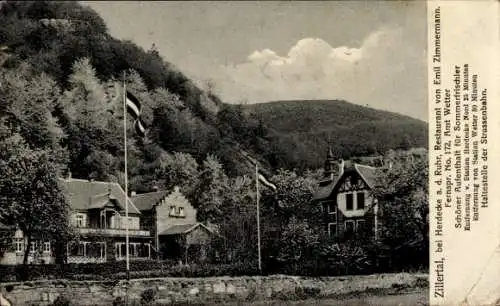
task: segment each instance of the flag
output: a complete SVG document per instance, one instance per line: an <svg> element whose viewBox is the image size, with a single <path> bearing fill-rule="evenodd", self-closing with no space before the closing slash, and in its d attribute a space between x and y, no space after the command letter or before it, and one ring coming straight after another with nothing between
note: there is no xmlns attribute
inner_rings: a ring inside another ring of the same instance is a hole
<svg viewBox="0 0 500 306"><path fill-rule="evenodd" d="M240 154L245 158L247 162L255 167L257 167L257 173L256 173L258 181L259 181L265 186L274 190L275 191L277 190L277 186L268 180L263 172L259 170L258 163L255 159L251 157L245 152L240 150Z"/></svg>
<svg viewBox="0 0 500 306"><path fill-rule="evenodd" d="M258 171L258 180L264 185L276 191L277 189L276 185L275 185L268 180L267 179L263 174Z"/></svg>
<svg viewBox="0 0 500 306"><path fill-rule="evenodd" d="M127 110L130 115L135 119L134 124L136 132L142 137L146 136L145 135L146 129L144 124L140 117L141 110L141 106L139 101L133 94L128 91L126 93L126 100Z"/></svg>

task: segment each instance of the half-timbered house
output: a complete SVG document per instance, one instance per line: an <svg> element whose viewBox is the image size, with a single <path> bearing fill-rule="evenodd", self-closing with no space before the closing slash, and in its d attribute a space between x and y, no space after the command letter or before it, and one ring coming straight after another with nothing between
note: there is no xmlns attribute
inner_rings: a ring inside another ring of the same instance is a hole
<svg viewBox="0 0 500 306"><path fill-rule="evenodd" d="M365 235L376 237L380 223L380 218L381 212L376 198L372 196L371 191L376 185L377 182L376 177L381 173L377 168L344 160L336 161L331 150L329 150L325 164L324 171L324 178L319 184L313 196L313 205L321 205L323 228L326 234L335 239L341 240L350 239L361 235Z"/></svg>

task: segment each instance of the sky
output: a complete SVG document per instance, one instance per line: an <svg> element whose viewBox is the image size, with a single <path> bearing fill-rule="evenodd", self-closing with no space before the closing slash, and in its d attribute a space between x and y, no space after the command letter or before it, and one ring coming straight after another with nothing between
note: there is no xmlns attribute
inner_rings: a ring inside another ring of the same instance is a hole
<svg viewBox="0 0 500 306"><path fill-rule="evenodd" d="M225 103L257 103L281 100L341 99L357 104L404 114L427 121L426 7L425 1L319 1L291 2L245 1L213 2L209 1L169 2L133 2L82 1L84 5L89 5L104 18L112 35L117 38L130 40L147 50L154 44L163 58L177 67L201 86L211 83L215 92Z"/></svg>

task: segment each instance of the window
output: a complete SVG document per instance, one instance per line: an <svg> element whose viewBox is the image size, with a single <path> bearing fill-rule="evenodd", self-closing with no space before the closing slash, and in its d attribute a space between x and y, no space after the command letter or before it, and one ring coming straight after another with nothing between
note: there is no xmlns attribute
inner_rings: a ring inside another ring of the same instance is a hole
<svg viewBox="0 0 500 306"><path fill-rule="evenodd" d="M86 256L94 258L105 258L105 243L103 242L91 242L86 245Z"/></svg>
<svg viewBox="0 0 500 306"><path fill-rule="evenodd" d="M361 192L357 193L357 209L359 210L363 210L365 207L365 196L364 192Z"/></svg>
<svg viewBox="0 0 500 306"><path fill-rule="evenodd" d="M178 215L184 217L185 216L184 212L184 208L183 207L179 207L178 210Z"/></svg>
<svg viewBox="0 0 500 306"><path fill-rule="evenodd" d="M37 243L38 242L34 241L30 243L30 252L35 252L37 248Z"/></svg>
<svg viewBox="0 0 500 306"><path fill-rule="evenodd" d="M349 210L353 210L353 194L351 193L347 194L346 195L346 210L351 211Z"/></svg>
<svg viewBox="0 0 500 306"><path fill-rule="evenodd" d="M24 239L22 238L16 238L15 241L15 251L18 252L23 252L24 250Z"/></svg>
<svg viewBox="0 0 500 306"><path fill-rule="evenodd" d="M75 223L76 227L84 227L84 215L82 214L77 214L75 217Z"/></svg>
<svg viewBox="0 0 500 306"><path fill-rule="evenodd" d="M354 233L355 229L355 222L351 220L347 220L346 222L345 220L345 235L352 235Z"/></svg>
<svg viewBox="0 0 500 306"><path fill-rule="evenodd" d="M329 237L335 237L337 234L337 224L335 223L329 223L328 226L328 233Z"/></svg>
<svg viewBox="0 0 500 306"><path fill-rule="evenodd" d="M357 222L356 231L361 233L365 231L365 220L357 220Z"/></svg>
<svg viewBox="0 0 500 306"><path fill-rule="evenodd" d="M51 250L51 248L50 241L45 241L44 244L43 251L46 252L50 252Z"/></svg>
<svg viewBox="0 0 500 306"><path fill-rule="evenodd" d="M82 242L78 244L77 255L80 256L85 256L86 254L86 247L84 241L82 244Z"/></svg>
<svg viewBox="0 0 500 306"><path fill-rule="evenodd" d="M106 247L105 242L101 242L97 243L100 245L100 256L101 258L105 258L106 256Z"/></svg>
<svg viewBox="0 0 500 306"><path fill-rule="evenodd" d="M170 209L170 215L172 216L176 215L176 207L175 206L171 206Z"/></svg>
<svg viewBox="0 0 500 306"><path fill-rule="evenodd" d="M327 201L326 205L327 207L328 214L334 214L336 213L336 209L335 202L333 201Z"/></svg>

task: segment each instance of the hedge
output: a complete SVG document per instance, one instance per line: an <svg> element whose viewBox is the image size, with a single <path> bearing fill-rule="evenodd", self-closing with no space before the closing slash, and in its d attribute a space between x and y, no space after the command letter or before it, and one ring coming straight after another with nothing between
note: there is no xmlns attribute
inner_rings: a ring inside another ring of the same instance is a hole
<svg viewBox="0 0 500 306"><path fill-rule="evenodd" d="M48 265L4 266L0 266L0 282L51 279L90 280L113 280L126 278L126 266L125 262L111 262L107 263L68 264L64 265L46 264ZM130 277L135 278L158 277L194 277L227 276L258 275L257 263L218 264L188 265L178 265L170 261L140 261L140 262L130 262Z"/></svg>

